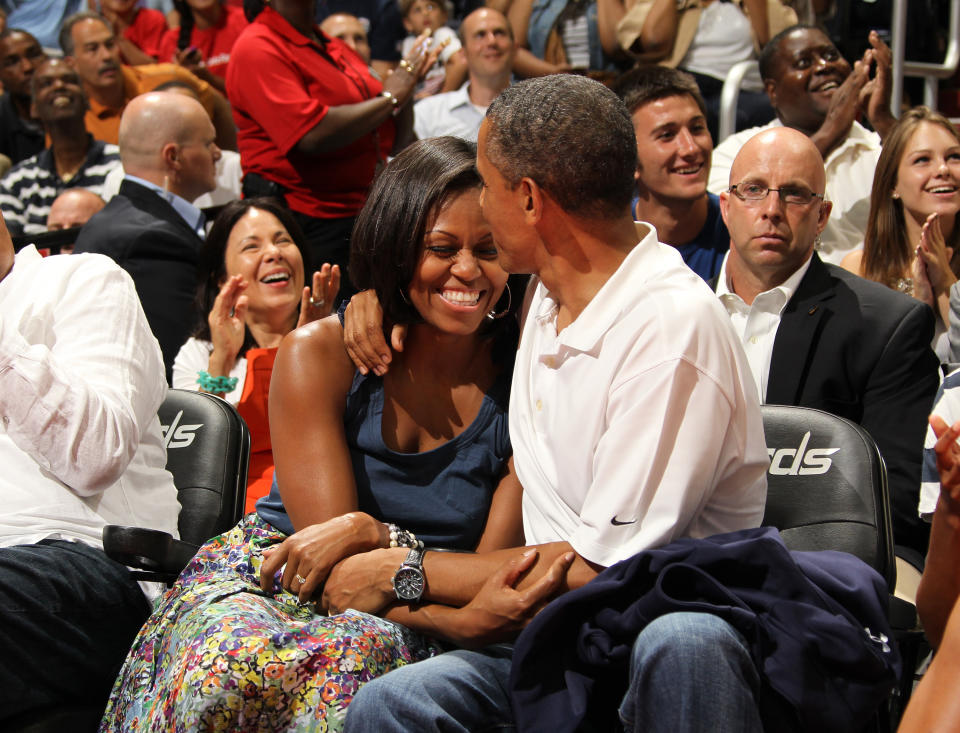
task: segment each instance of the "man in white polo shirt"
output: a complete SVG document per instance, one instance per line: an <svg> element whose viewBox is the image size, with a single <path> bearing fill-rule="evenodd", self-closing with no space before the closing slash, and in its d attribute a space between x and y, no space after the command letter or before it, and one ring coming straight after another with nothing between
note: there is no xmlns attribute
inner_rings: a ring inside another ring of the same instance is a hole
<svg viewBox="0 0 960 733"><path fill-rule="evenodd" d="M456 91L433 95L416 103L414 128L418 139L450 135L476 142L479 128L488 106L497 95L510 84L512 66L516 50L512 29L506 17L499 11L489 8L480 8L469 14L461 23L460 34L468 69L468 81Z"/></svg>
<svg viewBox="0 0 960 733"><path fill-rule="evenodd" d="M659 243L651 226L634 223L630 208L636 164L636 141L629 112L608 88L582 77L558 74L509 86L491 106L479 134L478 168L484 183L481 203L504 269L540 278L527 310L514 371L510 409L510 429L516 472L524 488L525 573L497 586L484 585L505 562L522 554L520 548L481 554L426 553L421 566L427 582L422 600L438 604L399 609L401 622L426 631L434 614L453 615L462 646L512 639L533 614L551 571L569 565L563 588L578 588L612 564L684 536L698 538L759 525L765 505L767 460L759 406L744 355L715 296L672 247ZM634 645L636 667L648 680L620 712L638 730L684 730L684 716L698 715L701 702L715 731L759 731L759 715L749 680L758 678L744 640L727 622L704 614L668 614L642 632ZM348 710L347 731L486 730L513 724L507 689L511 655L499 647L478 652L459 650L390 672L362 687ZM331 573L323 593L329 607L377 611L391 602L390 576L405 559L406 549L374 551L343 560ZM686 708L670 704L681 689L698 701ZM564 156L542 155L548 144L569 153Z"/></svg>

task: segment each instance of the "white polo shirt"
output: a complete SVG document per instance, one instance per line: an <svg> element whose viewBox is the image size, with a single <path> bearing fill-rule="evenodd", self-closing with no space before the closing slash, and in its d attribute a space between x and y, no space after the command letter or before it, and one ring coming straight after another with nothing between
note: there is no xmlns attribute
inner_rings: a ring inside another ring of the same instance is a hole
<svg viewBox="0 0 960 733"><path fill-rule="evenodd" d="M658 242L652 226L637 224L640 242L574 322L557 335L557 305L541 283L536 286L523 330L515 367L510 407L510 428L517 474L524 488L522 517L528 544L567 540L586 559L607 567L642 550L686 536L700 537L759 525L765 507L767 458L759 405L749 366L722 306L703 280L685 266L676 249Z"/></svg>
<svg viewBox="0 0 960 733"><path fill-rule="evenodd" d="M461 138L473 142L477 141L479 128L484 118L486 110L473 104L469 97L469 81L455 91L434 95L417 102L414 106L414 130L419 139L449 135Z"/></svg>
<svg viewBox="0 0 960 733"><path fill-rule="evenodd" d="M825 162L826 180L825 199L832 202L832 210L816 250L824 261L839 265L844 256L862 245L869 216L870 198L875 169L881 150L880 137L874 132L870 132L855 121L845 140L829 154ZM782 126L778 119L764 126L749 129L729 136L713 150L708 190L716 194L729 189L729 176L733 160L747 140L762 131Z"/></svg>

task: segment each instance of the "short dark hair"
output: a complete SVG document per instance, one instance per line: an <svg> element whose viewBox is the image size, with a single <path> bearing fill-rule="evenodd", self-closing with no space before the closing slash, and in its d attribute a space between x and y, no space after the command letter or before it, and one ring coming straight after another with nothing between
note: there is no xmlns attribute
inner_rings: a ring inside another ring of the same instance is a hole
<svg viewBox="0 0 960 733"><path fill-rule="evenodd" d="M80 11L69 16L63 21L58 38L60 46L65 56L73 56L75 51L74 43L72 37L72 27L83 20L95 20L100 22L106 27L113 32L112 25L101 15L92 11Z"/></svg>
<svg viewBox="0 0 960 733"><path fill-rule="evenodd" d="M690 96L706 117L706 107L698 86L693 76L678 69L658 66L636 68L625 73L616 79L612 87L613 91L620 97L631 114L641 107L651 102L675 96Z"/></svg>
<svg viewBox="0 0 960 733"><path fill-rule="evenodd" d="M21 28L9 26L0 31L0 40L3 40L15 34L19 34L24 35L30 38L40 46L39 42L33 34L28 31Z"/></svg>
<svg viewBox="0 0 960 733"><path fill-rule="evenodd" d="M832 43L832 39L818 26L807 24L796 24L786 28L778 33L765 44L758 58L759 71L762 80L775 79L776 69L776 60L781 48L783 40L794 32L802 30L813 30L822 34Z"/></svg>
<svg viewBox="0 0 960 733"><path fill-rule="evenodd" d="M628 210L634 191L634 173L637 167L636 141L630 115L622 101L610 90L598 82L576 75L553 75L526 80L507 88L493 101L487 112L486 155L508 182L514 187L525 177L529 177L550 194L566 212L588 218L616 216Z"/></svg>
<svg viewBox="0 0 960 733"><path fill-rule="evenodd" d="M306 239L290 210L278 200L268 197L255 197L230 202L220 211L200 249L198 261L198 287L195 299L196 325L193 335L198 339L211 340L208 318L226 275L225 256L229 237L237 222L252 209L265 211L276 217L287 231L301 254L303 262L305 282L312 276ZM238 358L257 345L250 331L246 329L244 343L239 353Z"/></svg>
<svg viewBox="0 0 960 733"><path fill-rule="evenodd" d="M358 216L351 240L349 269L352 282L358 290L375 289L387 321L396 324L420 321L419 313L405 298L404 292L413 278L420 259L426 227L430 216L453 195L482 186L476 167L476 144L450 136L421 140L412 144L391 161L375 181L365 204Z"/></svg>

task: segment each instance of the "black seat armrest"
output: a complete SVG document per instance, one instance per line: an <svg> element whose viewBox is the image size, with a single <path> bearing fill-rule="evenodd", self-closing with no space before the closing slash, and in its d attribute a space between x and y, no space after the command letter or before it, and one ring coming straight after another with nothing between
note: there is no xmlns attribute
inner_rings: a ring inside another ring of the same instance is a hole
<svg viewBox="0 0 960 733"><path fill-rule="evenodd" d="M888 616L892 629L896 632L911 632L920 630L916 608L912 603L891 594L889 597L889 607Z"/></svg>
<svg viewBox="0 0 960 733"><path fill-rule="evenodd" d="M146 528L109 525L103 529L103 542L104 550L109 557L127 566L158 573L177 575L186 566L200 547L174 538L169 533Z"/></svg>

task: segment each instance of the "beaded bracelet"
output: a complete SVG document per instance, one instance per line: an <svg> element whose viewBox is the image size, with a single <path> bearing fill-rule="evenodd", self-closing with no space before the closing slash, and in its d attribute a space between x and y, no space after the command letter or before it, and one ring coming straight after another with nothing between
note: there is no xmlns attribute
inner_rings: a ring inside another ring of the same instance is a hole
<svg viewBox="0 0 960 733"><path fill-rule="evenodd" d="M414 533L399 528L396 524L390 523L388 527L390 541L389 542L389 547L401 547L423 549L423 542L417 539Z"/></svg>
<svg viewBox="0 0 960 733"><path fill-rule="evenodd" d="M206 371L199 371L197 382L201 389L208 393L217 394L224 394L233 391L236 387L238 381L238 377L229 377L225 376L215 377L210 376Z"/></svg>

